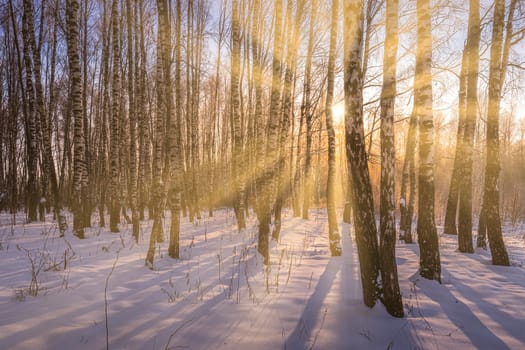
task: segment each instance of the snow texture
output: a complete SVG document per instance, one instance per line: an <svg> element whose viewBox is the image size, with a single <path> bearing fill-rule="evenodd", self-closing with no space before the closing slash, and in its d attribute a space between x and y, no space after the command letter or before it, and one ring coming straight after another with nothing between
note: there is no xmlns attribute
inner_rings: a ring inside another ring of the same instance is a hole
<svg viewBox="0 0 525 350"><path fill-rule="evenodd" d="M418 245L398 243L396 250L400 285L407 317L399 319L389 316L381 304L369 309L362 304L358 261L350 225L341 223L343 256L330 258L325 210L310 210L310 221L293 217L285 210L280 242L271 243L271 266L265 268L255 246L257 229L253 213L247 221L247 229L238 234L233 211L219 209L214 216L192 224L183 219L181 239L182 259L174 260L167 255L168 239L157 247L153 272L144 266L151 221L142 221L139 245L135 244L131 236L131 226L121 225L121 234L109 233L107 229L95 227L86 231L87 239L81 240L69 234L60 239L56 224L43 223L10 225L11 216L0 214L0 349L106 349L106 321L104 301L107 297L109 348L114 349L397 349L516 349L525 347L525 272L524 227L505 227L505 239L513 265L509 267L492 266L488 252L481 250L469 255L456 252L457 236L440 235L443 285L420 278L418 272Z"/></svg>

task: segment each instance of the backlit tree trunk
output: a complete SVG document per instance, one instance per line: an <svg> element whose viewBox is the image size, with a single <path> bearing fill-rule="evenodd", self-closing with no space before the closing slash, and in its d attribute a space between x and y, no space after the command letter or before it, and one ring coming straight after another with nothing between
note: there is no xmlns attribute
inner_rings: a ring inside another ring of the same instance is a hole
<svg viewBox="0 0 525 350"><path fill-rule="evenodd" d="M384 304L391 315L398 317L403 317L403 306L399 286L395 253L396 234L395 229L395 184L394 180L395 170L394 114L396 91L396 73L398 38L398 0L386 0L386 21L383 68L383 83L381 95L381 182L380 205L380 258L381 278L383 290Z"/></svg>
<svg viewBox="0 0 525 350"><path fill-rule="evenodd" d="M176 95L175 116L172 115L170 121L170 132L169 136L170 140L169 154L171 171L170 172L171 189L170 194L171 219L170 234L170 242L168 252L171 258L179 258L180 244L179 245L180 233L181 192L182 188L183 176L182 141L181 127L182 121L182 102L181 79L181 23L182 19L181 10L181 1L177 0L176 5L176 27L175 66L175 91ZM165 64L165 74L169 75L171 70L169 62L170 45L164 53L166 60ZM171 83L167 87L167 94L171 101L172 92ZM172 80L167 79L166 85Z"/></svg>
<svg viewBox="0 0 525 350"><path fill-rule="evenodd" d="M267 209L263 197L265 181L265 144L264 140L265 134L265 130L262 112L263 84L262 80L263 74L262 69L261 50L262 52L261 33L262 29L260 23L262 7L261 0L254 0L254 4L252 26L251 52L253 61L253 75L255 94L254 118L255 138L255 186L256 198L255 209L259 224L259 245L258 247L261 254L265 253L259 246L263 244L267 244L265 240L269 238L263 236L269 234L269 224L267 214Z"/></svg>
<svg viewBox="0 0 525 350"><path fill-rule="evenodd" d="M335 200L336 163L336 141L335 130L333 125L332 110L334 87L335 64L337 32L338 26L339 0L332 0L332 13L330 35L330 41L328 63L327 90L326 103L325 107L326 125L328 136L328 168L327 191L328 230L329 230L330 251L332 256L336 256L341 255L341 250L340 237L338 227Z"/></svg>
<svg viewBox="0 0 525 350"><path fill-rule="evenodd" d="M266 152L262 176L264 181L259 206L259 216L258 251L263 256L265 265L269 265L269 238L271 215L271 209L275 183L275 177L278 166L277 158L280 117L280 92L282 65L282 31L283 13L281 0L275 0L275 16L274 39L272 66L272 77L270 101L270 113L268 127L268 132L266 142Z"/></svg>
<svg viewBox="0 0 525 350"><path fill-rule="evenodd" d="M420 251L420 273L422 277L433 280L441 281L441 269L438 239L434 218L434 196L433 147L434 129L432 105L432 77L431 73L432 51L431 23L430 18L431 13L430 6L430 0L417 0L417 40L416 69L414 93L414 100L416 111L419 117L419 137L418 214L418 221L417 228Z"/></svg>
<svg viewBox="0 0 525 350"><path fill-rule="evenodd" d="M470 253L474 253L472 238L472 176L474 135L476 127L476 123L478 107L477 98L478 91L479 53L479 44L481 31L479 9L479 0L470 0L468 40L466 47L468 58L467 81L467 98L466 116L463 145L462 167L460 185L458 228L458 237L459 251Z"/></svg>
<svg viewBox="0 0 525 350"><path fill-rule="evenodd" d="M359 257L364 304L369 307L373 307L379 295L379 265L377 233L374 214L374 209L365 143L363 121L363 80L361 66L361 60L363 49L363 1L343 2L344 20L344 65L345 69L344 78L345 102L345 132L347 159L349 164L353 189L353 196L352 200L357 248Z"/></svg>
<svg viewBox="0 0 525 350"><path fill-rule="evenodd" d="M239 8L237 0L232 0L232 18L231 43L232 47L231 58L231 100L232 104L231 108L233 127L233 177L235 186L234 204L238 230L240 231L246 227L244 213L245 215L245 190L243 165L243 144L241 119L240 110L240 84L239 79L240 71L240 57L241 53Z"/></svg>
<svg viewBox="0 0 525 350"><path fill-rule="evenodd" d="M304 0L297 1L297 7L294 20L292 20L293 1L289 0L287 7L287 36L288 48L285 62L286 66L284 77L284 81L281 122L279 142L278 186L277 197L274 210L275 212L275 227L272 233L272 238L277 241L281 230L281 215L283 204L289 192L289 183L286 178L286 159L289 158L288 147L289 135L291 123L293 116L293 82L295 77L297 54L299 43L299 32L304 10Z"/></svg>
<svg viewBox="0 0 525 350"><path fill-rule="evenodd" d="M151 188L150 189L151 180L150 150L149 127L146 104L147 103L146 80L146 63L147 58L144 37L145 26L144 19L144 6L143 1L140 1L138 6L140 19L139 24L139 55L140 59L137 95L137 108L139 131L139 170L138 174L139 198L139 211L142 219L144 216L144 212L146 205L150 210L149 215L151 215L151 205L150 200Z"/></svg>
<svg viewBox="0 0 525 350"><path fill-rule="evenodd" d="M304 178L303 197L302 218L307 220L309 216L308 213L311 197L311 191L312 183L311 174L312 140L313 110L311 102L311 85L312 75L311 71L312 67L312 62L314 39L314 29L317 11L317 0L312 0L311 7L310 23L305 67L304 88L304 93L303 104L301 108L301 113L305 116L306 130L306 142L305 159Z"/></svg>
<svg viewBox="0 0 525 350"><path fill-rule="evenodd" d="M499 140L499 116L501 89L504 78L501 73L502 61L502 49L503 33L505 18L505 4L503 0L496 0L495 5L490 55L489 88L488 94L489 98L488 105L486 147L487 145L484 190L483 197L483 207L485 215L488 239L489 241L493 264L509 266L509 259L505 247L502 234L499 207L499 195L498 184L500 169Z"/></svg>
<svg viewBox="0 0 525 350"><path fill-rule="evenodd" d="M461 170L464 137L466 118L466 101L468 73L468 53L467 46L466 44L463 52L459 82L458 105L458 122L455 154L452 173L447 200L444 228L444 233L455 235L457 234L457 217L458 203L460 192Z"/></svg>
<svg viewBox="0 0 525 350"><path fill-rule="evenodd" d="M407 243L412 243L412 227L413 211L415 200L415 188L416 184L415 175L415 153L418 123L416 110L413 110L409 119L409 125L405 151L405 157L403 165L401 186L400 193L400 202L399 206L400 210L400 239L403 239Z"/></svg>

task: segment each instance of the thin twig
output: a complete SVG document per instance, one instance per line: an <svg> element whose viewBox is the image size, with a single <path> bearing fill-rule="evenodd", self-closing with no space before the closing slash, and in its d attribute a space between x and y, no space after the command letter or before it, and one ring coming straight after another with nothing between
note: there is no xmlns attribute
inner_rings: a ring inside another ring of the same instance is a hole
<svg viewBox="0 0 525 350"><path fill-rule="evenodd" d="M119 255L119 251L118 251L114 262L111 270L106 278L105 283L104 295L105 313L105 319L106 339L106 350L109 350L109 332L108 313L108 309L107 292L109 281L110 278L115 268L118 261Z"/></svg>
<svg viewBox="0 0 525 350"><path fill-rule="evenodd" d="M169 345L172 339L178 331L188 324L192 322L192 319L188 320L183 323L171 334L165 347L165 350L167 350L169 349Z"/></svg>

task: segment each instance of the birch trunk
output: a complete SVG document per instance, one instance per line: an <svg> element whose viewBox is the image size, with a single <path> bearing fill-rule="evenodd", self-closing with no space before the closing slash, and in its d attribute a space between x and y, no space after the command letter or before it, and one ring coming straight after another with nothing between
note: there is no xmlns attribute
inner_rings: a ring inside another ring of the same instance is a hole
<svg viewBox="0 0 525 350"><path fill-rule="evenodd" d="M394 129L394 112L396 92L396 72L398 41L398 0L386 0L386 21L383 68L383 83L381 95L381 181L380 204L380 264L383 293L383 303L391 315L397 317L403 317L403 305L399 286L395 250L396 237L395 226L395 152Z"/></svg>
<svg viewBox="0 0 525 350"><path fill-rule="evenodd" d="M494 7L494 13L491 51L490 49L489 91L488 112L486 130L487 130L486 143L487 150L486 157L485 178L483 198L483 207L485 216L487 232L493 264L509 266L509 258L504 243L502 234L499 207L499 195L498 184L500 169L499 140L499 117L501 89L504 77L502 74L502 49L503 33L505 18L505 2L502 0L496 0Z"/></svg>
<svg viewBox="0 0 525 350"><path fill-rule="evenodd" d="M280 92L282 65L282 31L283 13L281 0L275 0L275 15L274 42L272 64L272 77L270 101L270 113L268 127L268 132L266 141L266 151L263 174L261 175L264 179L259 208L260 213L258 216L259 222L258 249L259 253L263 256L265 265L269 265L269 238L271 215L271 205L274 192L275 180L275 176L277 168L279 126L280 120Z"/></svg>
<svg viewBox="0 0 525 350"><path fill-rule="evenodd" d="M119 232L118 225L120 221L120 205L119 172L120 166L119 162L120 158L119 154L120 144L120 88L120 57L119 34L118 0L113 0L111 14L112 45L113 57L112 83L111 88L111 106L110 129L110 153L109 157L110 169L110 202L109 206L110 216L110 231L115 233Z"/></svg>
<svg viewBox="0 0 525 350"><path fill-rule="evenodd" d="M430 18L430 0L417 0L417 40L416 71L414 91L414 101L419 119L419 170L418 181L419 185L418 200L418 221L417 228L420 251L420 273L422 277L432 280L441 281L441 269L438 239L434 218L434 196L433 149L434 129L432 105L432 77L431 73L432 51L431 23Z"/></svg>
<svg viewBox="0 0 525 350"><path fill-rule="evenodd" d="M460 192L461 168L461 160L463 149L465 126L467 116L466 111L466 104L468 64L468 57L467 44L463 52L459 82L458 105L458 124L456 140L456 147L452 173L447 200L444 229L444 233L453 235L457 235L457 225L458 203Z"/></svg>
<svg viewBox="0 0 525 350"><path fill-rule="evenodd" d="M467 101L463 148L462 167L460 185L458 228L458 234L459 252L474 253L472 238L472 176L474 137L478 107L477 99L478 89L479 59L479 51L481 28L480 23L479 4L479 0L470 0L468 39L466 48L468 57L467 82Z"/></svg>
<svg viewBox="0 0 525 350"><path fill-rule="evenodd" d="M157 116L155 124L156 133L154 142L153 175L154 200L153 215L153 223L146 260L146 264L151 270L153 267L155 249L155 243L162 240L163 231L162 226L162 221L164 209L165 191L165 182L163 178L163 160L165 141L166 103L165 78L165 47L167 38L170 38L166 32L168 29L167 24L168 10L166 0L157 0L158 22L156 76L156 110Z"/></svg>
<svg viewBox="0 0 525 350"><path fill-rule="evenodd" d="M241 118L240 105L240 64L241 48L239 8L239 4L236 0L232 0L232 19L231 42L232 46L231 59L231 108L233 127L233 177L235 186L235 194L234 205L238 229L240 231L246 227L245 220L245 190L243 164L243 144Z"/></svg>
<svg viewBox="0 0 525 350"><path fill-rule="evenodd" d="M332 0L332 11L330 37L328 64L326 106L325 107L326 126L328 137L328 168L327 191L327 204L329 237L331 256L339 256L342 252L338 227L335 199L336 165L336 138L332 115L332 109L334 89L336 47L338 23L339 5L339 0Z"/></svg>
<svg viewBox="0 0 525 350"><path fill-rule="evenodd" d="M181 137L182 101L181 82L181 20L182 20L180 0L176 1L176 23L175 70L176 77L175 82L176 98L175 111L175 115L172 115L173 105L172 100L171 65L171 43L169 34L164 40L165 42L163 54L164 72L165 92L167 100L166 107L166 112L170 117L169 121L168 138L169 172L170 189L169 196L171 214L170 237L170 241L168 251L169 256L173 258L179 258L180 246L179 240L180 236L181 189L182 187L183 171ZM166 34L170 33L167 12L163 21L167 27Z"/></svg>
<svg viewBox="0 0 525 350"><path fill-rule="evenodd" d="M285 62L284 86L283 91L282 111L279 144L278 183L278 188L277 197L274 210L275 222L275 227L271 237L278 242L281 228L281 215L283 204L288 193L288 183L286 180L286 159L290 156L287 152L291 122L293 115L293 83L296 67L297 54L299 43L299 34L304 8L304 0L298 1L294 19L293 13L293 1L289 0L287 7L287 23L286 28L288 47Z"/></svg>
<svg viewBox="0 0 525 350"><path fill-rule="evenodd" d="M25 97L23 101L26 105L24 109L25 122L26 154L27 178L26 195L26 206L28 222L37 221L37 209L39 202L39 198L37 182L38 160L39 160L38 149L38 140L37 133L38 115L35 108L35 90L33 82L33 63L31 59L30 30L29 17L33 15L28 13L27 5L27 1L24 1L24 8L22 22L22 38L24 43L23 50L23 57L25 76ZM79 177L79 186L81 180Z"/></svg>
<svg viewBox="0 0 525 350"><path fill-rule="evenodd" d="M345 103L345 139L348 164L350 169L353 188L353 196L352 200L356 240L360 266L364 305L373 308L379 295L379 285L378 280L379 270L378 244L373 201L365 144L363 121L363 81L361 60L363 49L363 1L362 1L344 2L343 6L344 14L344 48L345 54L344 61L345 71L344 75Z"/></svg>
<svg viewBox="0 0 525 350"><path fill-rule="evenodd" d="M70 77L70 102L73 119L74 128L73 145L73 207L73 228L76 235L80 238L84 238L83 219L83 204L81 201L85 170L85 149L82 108L81 73L79 57L79 4L78 0L68 0L66 4L67 49L69 71Z"/></svg>
<svg viewBox="0 0 525 350"><path fill-rule="evenodd" d="M308 213L310 202L312 182L311 175L312 141L313 111L311 103L311 84L312 74L311 74L313 50L314 38L314 28L316 19L317 7L317 0L312 0L311 7L310 23L306 61L305 66L304 89L304 96L302 109L302 113L305 117L306 131L306 142L305 159L304 178L303 197L302 218L307 220L309 216Z"/></svg>
<svg viewBox="0 0 525 350"><path fill-rule="evenodd" d="M417 114L415 110L413 110L409 119L409 126L405 152L405 157L403 165L401 186L400 193L400 202L399 206L400 210L400 239L404 240L407 244L412 242L412 227L413 209L415 198L415 153L417 133Z"/></svg>

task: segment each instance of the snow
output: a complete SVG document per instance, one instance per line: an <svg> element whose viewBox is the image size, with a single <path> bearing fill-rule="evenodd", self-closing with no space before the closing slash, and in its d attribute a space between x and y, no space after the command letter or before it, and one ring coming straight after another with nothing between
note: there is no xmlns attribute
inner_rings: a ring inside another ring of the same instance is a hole
<svg viewBox="0 0 525 350"><path fill-rule="evenodd" d="M489 252L480 249L473 254L457 253L457 236L440 235L443 285L419 277L417 270L419 261L417 244L406 245L399 241L396 248L399 278L405 309L405 318L399 319L389 316L381 304L370 310L362 304L358 261L350 224L340 224L343 256L330 258L326 211L312 209L309 220L291 217L285 210L280 241L271 243L271 265L266 269L256 251L256 222L253 215L248 219L247 229L238 233L232 210L217 210L214 217L204 218L194 225L182 219L181 259L173 260L167 254L167 241L158 245L153 272L144 266L151 221L142 222L139 245L132 242L130 226L122 224L120 235L96 227L86 230L87 239L81 240L69 234L61 239L55 223L22 224L24 215L17 216L17 225L10 225L11 216L0 213L0 349L102 349L106 347L105 296L107 300L108 340L110 349L241 349L245 348L262 349L447 349L497 349L525 347L525 270L524 227L505 227L505 239L512 263L511 267L492 266ZM37 273L34 280L39 289L35 297L29 294L32 277L31 260Z"/></svg>

